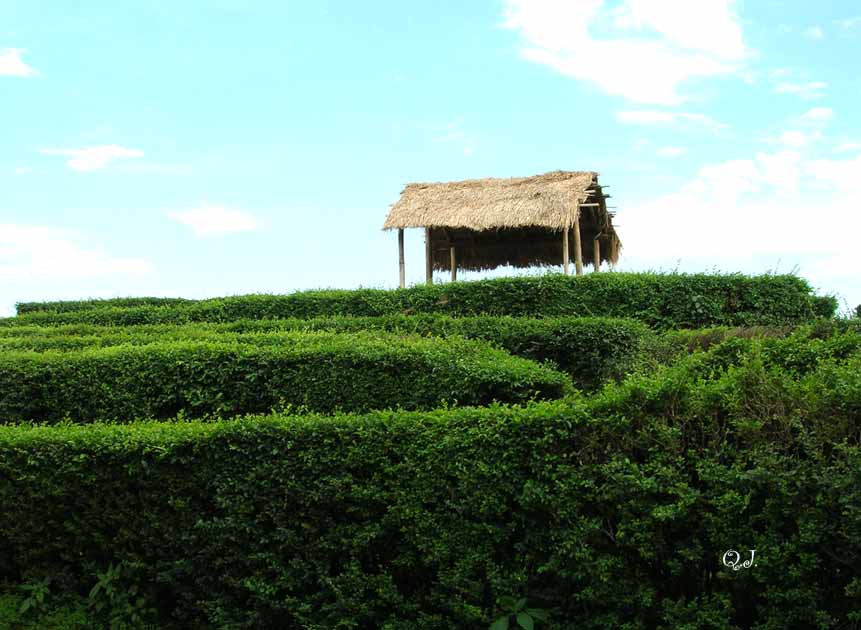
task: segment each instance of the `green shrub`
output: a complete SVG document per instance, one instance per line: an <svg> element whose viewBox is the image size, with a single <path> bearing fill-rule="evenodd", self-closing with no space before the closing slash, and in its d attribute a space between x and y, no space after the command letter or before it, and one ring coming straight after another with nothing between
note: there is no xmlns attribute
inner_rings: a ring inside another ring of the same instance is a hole
<svg viewBox="0 0 861 630"><path fill-rule="evenodd" d="M377 412L359 416L270 416L219 422L0 428L0 578L19 584L26 575L61 575L82 594L91 588L92 575L114 565L136 567L136 582L156 585L159 620L186 628L485 628L498 615L497 600L526 598L530 607L553 611L546 628L761 628L841 628L860 620L861 518L861 356L822 354L802 372L780 369L781 358L768 359L760 342L741 339L740 358L700 379L700 364L709 353L697 353L654 375L632 377L592 398L540 403L521 408L498 406L415 412ZM720 563L727 549L756 550L756 566L734 572Z"/></svg>
<svg viewBox="0 0 861 630"><path fill-rule="evenodd" d="M35 312L36 306L26 305L24 317L5 320L3 326L24 323L58 324L81 323L120 325L193 322L198 321L223 322L247 319L304 318L345 315L358 316L429 313L441 313L459 317L477 315L549 317L560 316L601 316L633 318L659 328L729 325L767 325L805 322L819 316L832 316L837 303L831 298L815 297L806 280L790 275L746 276L742 275L623 273L600 273L576 277L558 275L506 278L388 290L372 289L307 291L284 295L252 295L211 299L167 306L149 305L128 307L106 300L97 302L99 308L68 310Z"/></svg>
<svg viewBox="0 0 861 630"><path fill-rule="evenodd" d="M454 338L448 340L388 334L354 333L296 332L280 335L275 345L259 345L185 341L89 349L78 352L45 352L11 351L0 354L0 422L42 421L56 422L66 417L79 424L101 419L123 421L139 418L224 416L267 411L290 404L316 411L380 409L390 407L425 409L447 404L481 405L494 401L515 402L562 397L571 391L570 381L565 375L482 343Z"/></svg>
<svg viewBox="0 0 861 630"><path fill-rule="evenodd" d="M646 341L654 336L644 324L635 321L609 318L582 318L564 317L543 319L483 316L455 318L443 315L393 316L375 317L343 317L279 320L242 320L225 324L148 325L124 327L104 327L80 324L51 327L28 326L0 329L0 350L79 350L92 347L105 347L123 344L138 345L177 340L232 342L257 345L283 344L287 331L302 330L306 331L319 330L342 332L381 330L398 333L443 336L458 336L490 342L514 355L540 362L550 361L570 375L578 388L592 390L609 380L620 379L640 364Z"/></svg>
<svg viewBox="0 0 861 630"><path fill-rule="evenodd" d="M141 297L129 297L125 298L99 299L72 301L24 302L16 303L16 313L20 315L37 312L71 312L109 307L118 307L125 308L143 306L174 306L187 304L195 301L183 298Z"/></svg>
<svg viewBox="0 0 861 630"><path fill-rule="evenodd" d="M83 630L93 628L92 620L88 618L82 598L76 598L72 601L53 601L57 598L52 598L43 606L36 608L27 607L27 595L9 592L5 593L0 592L0 628L7 630Z"/></svg>

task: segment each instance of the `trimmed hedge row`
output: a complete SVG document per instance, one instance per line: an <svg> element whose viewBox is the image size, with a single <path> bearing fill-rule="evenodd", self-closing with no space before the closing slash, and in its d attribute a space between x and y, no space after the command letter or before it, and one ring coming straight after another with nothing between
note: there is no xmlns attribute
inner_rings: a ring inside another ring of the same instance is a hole
<svg viewBox="0 0 861 630"><path fill-rule="evenodd" d="M115 588L140 590L155 610L147 621L175 628L483 628L496 615L499 596L526 597L530 606L553 610L547 629L662 628L837 628L861 620L861 503L859 427L861 423L861 356L823 357L802 375L767 367L755 342L734 367L699 378L700 353L655 376L632 378L590 400L416 413L379 412L362 416L253 418L221 423L143 423L122 426L0 427L0 578L16 584L53 576L52 597L90 591L97 573L115 567ZM735 572L721 563L728 549L756 550L755 566Z"/></svg>
<svg viewBox="0 0 861 630"><path fill-rule="evenodd" d="M568 377L552 369L511 355L482 343L459 339L438 339L377 334L340 334L320 332L283 334L276 345L261 346L207 342L180 342L90 349L78 352L43 352L11 351L0 354L0 424L32 420L56 423L66 417L79 424L103 420L127 421L137 418L173 418L179 414L190 417L221 416L265 412L291 404L316 411L380 409L384 408L427 409L449 404L482 405L492 401L515 402L562 397L572 392Z"/></svg>
<svg viewBox="0 0 861 630"><path fill-rule="evenodd" d="M99 308L61 312L32 312L20 318L5 320L3 325L87 323L109 325L235 321L241 319L307 318L338 315L367 316L426 313L440 313L456 316L468 316L484 314L542 317L561 316L601 316L635 318L658 328L797 323L834 315L837 305L835 298L814 296L808 283L799 277L788 275L746 276L742 275L619 273L599 273L576 277L559 275L507 278L387 290L372 289L308 291L284 295L252 295L212 299L172 306L111 306L111 300L99 302Z"/></svg>
<svg viewBox="0 0 861 630"><path fill-rule="evenodd" d="M148 325L125 327L102 327L82 324L51 327L30 326L0 329L0 349L69 350L125 344L137 345L172 340L189 340L226 341L267 345L280 343L284 332L293 330L351 332L366 330L379 330L410 334L445 336L459 335L467 338L487 341L515 355L541 362L550 361L572 377L576 387L591 391L610 379L619 379L638 366L647 341L655 336L644 324L635 321L609 318L549 318L543 319L483 316L457 318L441 315L396 315L376 317L347 317L277 320L242 320L226 324Z"/></svg>
<svg viewBox="0 0 861 630"><path fill-rule="evenodd" d="M108 307L118 307L125 308L143 306L174 306L192 303L196 301L184 298L150 297L129 297L125 298L95 299L72 301L16 302L16 313L20 315L36 312L70 312L103 308Z"/></svg>

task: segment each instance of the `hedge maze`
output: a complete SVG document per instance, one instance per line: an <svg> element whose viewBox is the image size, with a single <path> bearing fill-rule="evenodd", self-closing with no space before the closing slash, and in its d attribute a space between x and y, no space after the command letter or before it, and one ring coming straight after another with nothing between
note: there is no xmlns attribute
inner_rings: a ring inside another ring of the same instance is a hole
<svg viewBox="0 0 861 630"><path fill-rule="evenodd" d="M465 282L397 290L318 291L194 300L150 298L19 304L19 314L0 325L0 628L486 628L500 613L500 599L516 598L549 613L537 628L843 628L861 622L861 327L856 320L837 318L834 298L815 296L805 281L793 276L599 274L578 277L548 276ZM736 572L721 562L728 549L756 550L756 565Z"/></svg>

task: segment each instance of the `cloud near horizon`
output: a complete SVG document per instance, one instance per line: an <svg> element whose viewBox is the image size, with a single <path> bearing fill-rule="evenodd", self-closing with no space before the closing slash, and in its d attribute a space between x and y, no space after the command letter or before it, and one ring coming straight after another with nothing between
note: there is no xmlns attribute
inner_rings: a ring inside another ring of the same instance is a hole
<svg viewBox="0 0 861 630"><path fill-rule="evenodd" d="M229 209L224 206L204 204L197 208L178 212L168 212L167 216L171 219L189 227L199 237L219 236L233 233L254 231L259 227L258 222L251 216L243 212Z"/></svg>
<svg viewBox="0 0 861 630"><path fill-rule="evenodd" d="M136 149L132 149L117 145L102 145L75 149L42 149L38 152L44 155L57 155L71 157L66 163L71 169L80 172L87 172L96 171L104 168L114 161L121 159L143 157L145 152Z"/></svg>
<svg viewBox="0 0 861 630"><path fill-rule="evenodd" d="M146 260L130 258L117 258L100 250L82 244L78 235L73 231L53 227L13 224L0 224L0 279L4 282L32 282L54 280L76 280L113 275L138 276L146 275L154 271L154 265Z"/></svg>
<svg viewBox="0 0 861 630"><path fill-rule="evenodd" d="M774 153L758 153L752 158L730 160L704 166L694 178L674 191L622 208L617 222L625 226L624 244L627 263L671 264L681 260L689 265L701 262L713 265L733 263L755 255L795 260L802 255L807 262L801 272L817 282L830 278L856 276L861 265L861 251L855 242L861 229L861 216L855 210L861 203L861 155L846 160L806 159L800 151L781 150ZM822 230L811 231L811 222L818 218L828 217Z"/></svg>

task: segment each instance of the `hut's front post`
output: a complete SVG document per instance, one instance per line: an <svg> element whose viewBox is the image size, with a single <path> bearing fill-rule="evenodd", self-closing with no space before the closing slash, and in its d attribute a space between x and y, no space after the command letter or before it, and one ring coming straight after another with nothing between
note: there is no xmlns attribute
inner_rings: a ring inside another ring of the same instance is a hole
<svg viewBox="0 0 861 630"><path fill-rule="evenodd" d="M452 244L450 247L450 256L451 274L451 278L452 282L457 280L456 252L455 246Z"/></svg>
<svg viewBox="0 0 861 630"><path fill-rule="evenodd" d="M431 230L428 226L425 231L425 242L426 264L426 282L429 286L433 284L433 274L432 276L433 268L432 252L431 235Z"/></svg>
<svg viewBox="0 0 861 630"><path fill-rule="evenodd" d="M576 275L582 275L583 271L582 252L579 215L573 226L574 236L575 263Z"/></svg>
<svg viewBox="0 0 861 630"><path fill-rule="evenodd" d="M569 228L566 226L563 230L563 240L562 244L563 254L563 269L565 275L569 275L569 245L568 236Z"/></svg>
<svg viewBox="0 0 861 630"><path fill-rule="evenodd" d="M593 242L593 263L594 271L596 272L600 271L601 256L600 253L600 242L599 237L596 236Z"/></svg>
<svg viewBox="0 0 861 630"><path fill-rule="evenodd" d="M400 228L398 231L399 264L399 284L400 288L405 288L405 267L404 244L404 229Z"/></svg>

